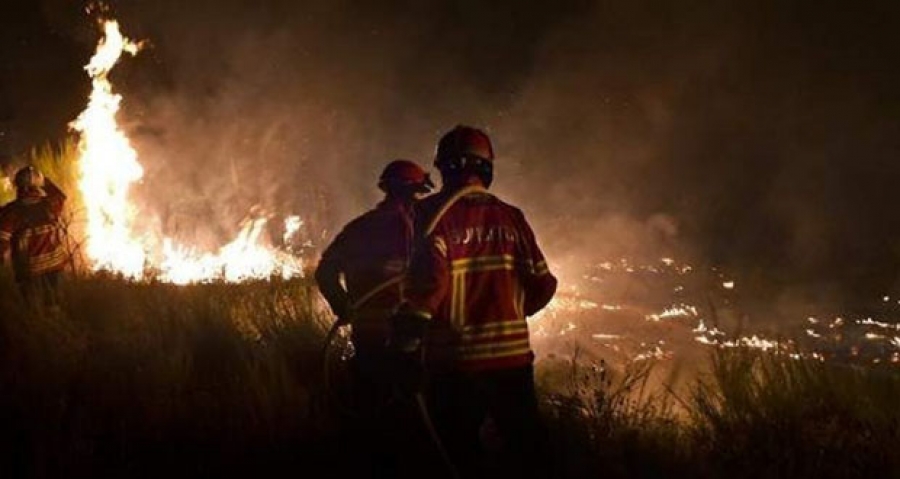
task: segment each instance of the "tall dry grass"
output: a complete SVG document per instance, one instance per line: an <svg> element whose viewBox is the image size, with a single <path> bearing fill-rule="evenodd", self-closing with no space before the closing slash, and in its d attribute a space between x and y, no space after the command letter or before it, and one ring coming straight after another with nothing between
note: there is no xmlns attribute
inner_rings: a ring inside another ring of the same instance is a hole
<svg viewBox="0 0 900 479"><path fill-rule="evenodd" d="M863 366L813 360L797 360L745 350L721 351L713 357L711 374L697 382L692 401L697 448L717 470L733 470L735 477L900 477L900 409L896 406L900 393L900 371L894 366Z"/></svg>
<svg viewBox="0 0 900 479"><path fill-rule="evenodd" d="M320 466L336 478L359 451L351 448L340 427L342 419L323 388L321 345L331 318L321 311L313 284L307 279L185 286L128 282L112 277L71 278L65 284L61 311L35 312L24 307L7 270L0 277L0 459L1 477L238 477L274 475L285 468L309 473ZM716 351L707 374L696 379L690 395L682 398L648 385L653 362L638 362L623 368L572 361L541 361L536 371L561 478L703 477L900 477L898 454L900 374L895 367L871 368L796 360L744 350Z"/></svg>
<svg viewBox="0 0 900 479"><path fill-rule="evenodd" d="M22 303L9 277L3 276L0 309L3 313L0 337L0 409L3 419L0 468L19 477L142 477L234 472L248 465L285 465L307 454L311 465L333 426L315 405L321 341L327 319L315 309L310 282L304 280L186 286L128 283L115 278L72 279L65 284L61 311L30 311Z"/></svg>

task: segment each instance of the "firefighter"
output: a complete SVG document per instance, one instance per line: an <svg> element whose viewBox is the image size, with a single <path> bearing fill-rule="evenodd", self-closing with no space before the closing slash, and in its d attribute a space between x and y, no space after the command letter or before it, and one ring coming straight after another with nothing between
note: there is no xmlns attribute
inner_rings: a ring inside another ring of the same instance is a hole
<svg viewBox="0 0 900 479"><path fill-rule="evenodd" d="M382 450L372 452L372 461L384 461L386 441L364 444L366 439L382 435L386 426L385 409L392 393L389 377L392 361L386 347L389 330L388 322L401 302L403 291L402 279L407 269L413 232L413 206L416 201L430 192L434 185L426 171L414 162L400 159L390 162L381 173L378 184L385 197L376 207L349 222L324 251L315 272L318 287L337 319L337 325L351 325L351 341L354 353L350 362L352 407L357 417L353 418L350 429L358 447ZM383 471L383 475L394 475Z"/></svg>
<svg viewBox="0 0 900 479"><path fill-rule="evenodd" d="M60 275L70 259L64 243L65 231L61 217L66 198L65 194L36 168L28 166L17 171L13 179L17 198L3 207L0 217L0 261L4 260L9 251L16 281L25 300L32 307L41 306L53 309L58 308Z"/></svg>
<svg viewBox="0 0 900 479"><path fill-rule="evenodd" d="M423 200L417 207L416 242L408 278L405 304L393 319L392 346L412 357L423 356L427 372L424 386L432 420L457 473L465 477L476 477L484 473L484 455L478 435L486 421L493 423L503 442L503 459L494 474L503 477L550 477L551 473L547 435L539 414L533 371L534 354L530 346L527 318L544 308L556 292L557 281L550 271L529 224L521 211L488 192L493 180L494 151L489 136L477 128L460 125L443 135L438 144L434 163L443 178L441 191Z"/></svg>

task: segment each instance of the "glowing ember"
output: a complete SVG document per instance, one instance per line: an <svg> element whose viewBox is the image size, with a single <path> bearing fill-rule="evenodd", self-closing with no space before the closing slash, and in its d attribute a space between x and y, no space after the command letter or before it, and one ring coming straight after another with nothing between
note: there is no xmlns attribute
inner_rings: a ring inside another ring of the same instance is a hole
<svg viewBox="0 0 900 479"><path fill-rule="evenodd" d="M611 334L595 333L597 334L592 334L593 339L604 340L614 340L619 339L623 336L615 334Z"/></svg>
<svg viewBox="0 0 900 479"><path fill-rule="evenodd" d="M722 331L721 331L714 327L710 328L706 326L702 320L700 320L697 327L693 329L693 332L703 335L719 336L723 336L726 334Z"/></svg>
<svg viewBox="0 0 900 479"><path fill-rule="evenodd" d="M681 304L683 305L675 305L666 309L660 313L647 315L645 316L645 320L657 322L664 319L667 319L683 317L693 317L699 315L696 307L689 305Z"/></svg>
<svg viewBox="0 0 900 479"><path fill-rule="evenodd" d="M770 340L754 335L749 337L741 337L734 340L725 340L721 341L714 339L707 338L706 336L699 336L695 339L702 344L717 346L723 348L736 348L741 347L751 349L759 349L763 351L776 350L781 349L781 342Z"/></svg>
<svg viewBox="0 0 900 479"><path fill-rule="evenodd" d="M870 318L862 320L856 322L859 324L864 325L869 325L874 326L885 329L891 329L900 330L900 324L893 324L882 322L876 321Z"/></svg>
<svg viewBox="0 0 900 479"><path fill-rule="evenodd" d="M118 126L116 118L122 97L114 92L107 76L124 52L135 56L141 45L122 36L117 21L104 21L103 25L104 35L86 69L92 80L92 90L87 108L70 126L80 134L79 186L87 212L86 253L93 269L111 271L132 279L142 279L151 274L158 279L179 284L220 279L233 282L276 275L286 278L303 274L299 259L264 243L265 218L246 219L237 237L214 253L200 253L196 247L178 245L171 239L148 233L137 234L135 220L139 212L129 197L129 190L143 177L143 169L127 137ZM290 216L285 223L285 242L303 225L299 217ZM153 251L150 245L162 245L162 251Z"/></svg>
<svg viewBox="0 0 900 479"><path fill-rule="evenodd" d="M635 361L658 360L662 360L669 359L673 357L673 352L664 350L659 345L655 345L647 351L636 355L633 359ZM660 341L659 344L664 344L664 342ZM642 344L643 347L647 345Z"/></svg>

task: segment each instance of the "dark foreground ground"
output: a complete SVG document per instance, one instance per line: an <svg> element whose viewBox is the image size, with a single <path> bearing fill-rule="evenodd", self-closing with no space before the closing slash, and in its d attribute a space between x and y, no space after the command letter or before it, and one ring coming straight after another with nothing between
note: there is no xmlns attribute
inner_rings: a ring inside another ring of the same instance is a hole
<svg viewBox="0 0 900 479"><path fill-rule="evenodd" d="M337 341L327 369L323 367L321 347L330 319L320 311L310 284L304 280L189 286L127 283L110 277L68 281L62 310L48 315L25 312L8 277L0 280L0 477L44 478L273 477L320 474L349 478L365 445L380 441L377 437L353 441L341 426L340 389L342 340ZM626 310L574 309L541 318L535 328L542 403L552 438L555 469L560 477L900 477L900 407L900 375L895 365L793 359L746 349L698 348L677 362L679 338L690 338L696 317L668 323L647 321ZM441 465L413 413L396 428L417 436L419 451L407 462L424 477L440 477ZM624 336L622 346L589 347L605 332ZM655 344L668 353L633 362L628 356ZM661 345L654 335L668 331L668 341ZM328 369L331 387L323 380Z"/></svg>

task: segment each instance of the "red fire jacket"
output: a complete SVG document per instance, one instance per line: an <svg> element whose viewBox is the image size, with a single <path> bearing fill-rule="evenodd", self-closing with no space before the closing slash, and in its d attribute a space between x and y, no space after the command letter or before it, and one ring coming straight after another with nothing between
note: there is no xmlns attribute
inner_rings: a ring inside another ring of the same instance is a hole
<svg viewBox="0 0 900 479"><path fill-rule="evenodd" d="M373 209L348 223L325 250L317 267L315 275L320 291L335 313L351 321L352 329L351 338L356 347L383 347L389 332L388 320L401 302L403 295L402 277L406 271L412 239L412 212L409 206L397 200L385 200ZM340 284L342 275L346 287Z"/></svg>
<svg viewBox="0 0 900 479"><path fill-rule="evenodd" d="M46 273L63 270L69 258L64 243L64 229L60 218L66 197L52 182L47 179L45 185L46 197L34 192L28 192L4 207L0 216L0 258L4 257L7 251L11 251L12 262L16 279L22 281Z"/></svg>
<svg viewBox="0 0 900 479"><path fill-rule="evenodd" d="M530 347L527 317L539 311L549 302L556 290L557 280L550 272L530 226L520 210L500 200L480 187L469 187L455 192L442 192L422 200L416 216L423 221L416 224L418 241L412 260L407 287L407 306L411 312L431 321L429 332L430 348L454 368L473 371L519 367L531 363L535 357Z"/></svg>

